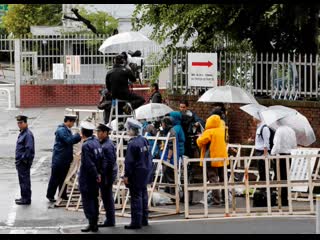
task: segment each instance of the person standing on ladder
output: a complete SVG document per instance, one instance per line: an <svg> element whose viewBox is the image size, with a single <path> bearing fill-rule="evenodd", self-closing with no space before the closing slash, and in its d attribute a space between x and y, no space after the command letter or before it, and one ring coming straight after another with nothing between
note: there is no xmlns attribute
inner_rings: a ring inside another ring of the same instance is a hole
<svg viewBox="0 0 320 240"><path fill-rule="evenodd" d="M117 176L118 170L118 166L116 160L116 149L113 142L109 139L109 132L113 129L104 124L100 123L97 129L97 135L99 139L100 143L102 147L103 158L102 165L102 173L101 178L100 189L104 206L106 213L106 218L103 224L100 224L99 227L110 227L115 226L115 210L113 194L112 190L113 184Z"/></svg>
<svg viewBox="0 0 320 240"><path fill-rule="evenodd" d="M106 76L106 84L108 91L110 91L113 99L125 100L129 102L123 107L123 111L127 114L130 114L132 108L133 110L139 107L144 104L145 100L144 98L134 93L130 92L129 88L128 81L132 82L136 82L136 78L129 69L124 67L124 63L123 56L119 55L115 57L113 69L108 72ZM121 115L122 111L120 106L119 112Z"/></svg>
<svg viewBox="0 0 320 240"><path fill-rule="evenodd" d="M73 159L73 145L79 143L81 139L79 132L73 135L70 129L73 127L77 117L76 115L68 114L64 116L64 123L59 125L55 133L55 141L53 149L52 161L51 172L51 176L48 185L46 197L51 203L56 201L54 197L56 193L57 188L59 187L59 191L61 191L64 181L68 173L71 163ZM67 194L67 189L65 188L61 196L62 199L66 200L68 199Z"/></svg>
<svg viewBox="0 0 320 240"><path fill-rule="evenodd" d="M124 229L138 229L144 226L148 226L148 201L147 184L150 183L152 171L152 157L148 147L150 147L148 142L145 138L141 136L142 124L136 120L132 118L128 118L125 125L128 131L128 135L132 137L129 141L125 158L125 173L123 177L124 184L129 188L131 199L131 221L130 225L126 225Z"/></svg>

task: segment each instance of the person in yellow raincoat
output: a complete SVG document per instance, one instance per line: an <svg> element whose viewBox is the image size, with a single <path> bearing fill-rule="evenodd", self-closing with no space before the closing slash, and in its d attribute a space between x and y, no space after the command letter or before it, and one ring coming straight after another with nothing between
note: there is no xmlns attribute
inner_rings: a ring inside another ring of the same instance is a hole
<svg viewBox="0 0 320 240"><path fill-rule="evenodd" d="M199 147L201 152L200 159L207 158L226 158L227 166L229 163L228 158L227 147L225 139L225 124L218 115L212 115L207 119L205 129L203 133L197 140L197 144ZM219 182L224 182L224 170L223 172L224 161L211 161L210 165L207 169L207 177L210 183ZM213 205L221 205L219 204L224 201L224 192L222 192L222 201L221 200L220 190L213 190ZM201 161L200 166L204 163Z"/></svg>

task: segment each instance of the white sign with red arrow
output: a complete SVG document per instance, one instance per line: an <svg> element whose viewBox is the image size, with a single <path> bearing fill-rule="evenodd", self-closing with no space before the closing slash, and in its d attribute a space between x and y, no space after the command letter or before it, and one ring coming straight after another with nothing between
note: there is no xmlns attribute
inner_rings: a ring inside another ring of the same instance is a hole
<svg viewBox="0 0 320 240"><path fill-rule="evenodd" d="M188 53L188 86L214 87L217 86L217 53Z"/></svg>

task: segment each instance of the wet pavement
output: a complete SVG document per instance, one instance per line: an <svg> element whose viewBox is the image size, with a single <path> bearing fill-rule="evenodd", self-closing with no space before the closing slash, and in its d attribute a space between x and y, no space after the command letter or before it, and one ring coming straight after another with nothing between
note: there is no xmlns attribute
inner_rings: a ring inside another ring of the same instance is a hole
<svg viewBox="0 0 320 240"><path fill-rule="evenodd" d="M54 138L54 132L57 126L62 122L65 108L44 108L20 109L13 111L8 111L0 108L0 215L0 233L10 233L15 234L24 233L69 234L80 233L80 228L86 224L87 222L82 211L68 211L63 208L51 208L51 205L45 197L50 170L52 149ZM99 233L132 234L141 233L139 234L150 233L158 234L161 233L182 233L186 234L199 233L315 233L315 216L297 217L250 218L233 218L190 220L184 219L184 214L174 215L176 216L156 218L150 220L151 225L140 230L124 230L123 225L129 223L130 219L123 217L117 217L117 226L113 228L100 228ZM23 113L30 117L29 124L31 130L34 134L35 138L36 153L31 175L32 187L32 204L29 206L18 206L14 203L14 199L19 197L19 188L17 175L14 163L15 144L19 132L17 128L15 118L18 113ZM86 114L81 114L80 118L83 119ZM94 107L82 107L85 108L94 109ZM100 215L102 221L104 217Z"/></svg>

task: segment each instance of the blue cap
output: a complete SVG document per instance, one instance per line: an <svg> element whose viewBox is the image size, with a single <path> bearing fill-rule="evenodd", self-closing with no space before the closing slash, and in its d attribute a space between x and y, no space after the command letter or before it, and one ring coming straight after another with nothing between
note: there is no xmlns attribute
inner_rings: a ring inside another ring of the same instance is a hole
<svg viewBox="0 0 320 240"><path fill-rule="evenodd" d="M15 117L17 121L25 121L26 122L28 118L27 116L23 115L19 115Z"/></svg>
<svg viewBox="0 0 320 240"><path fill-rule="evenodd" d="M107 132L112 131L112 128L108 125L103 123L99 123L98 127L95 129L98 131L105 131L103 132L109 131Z"/></svg>

